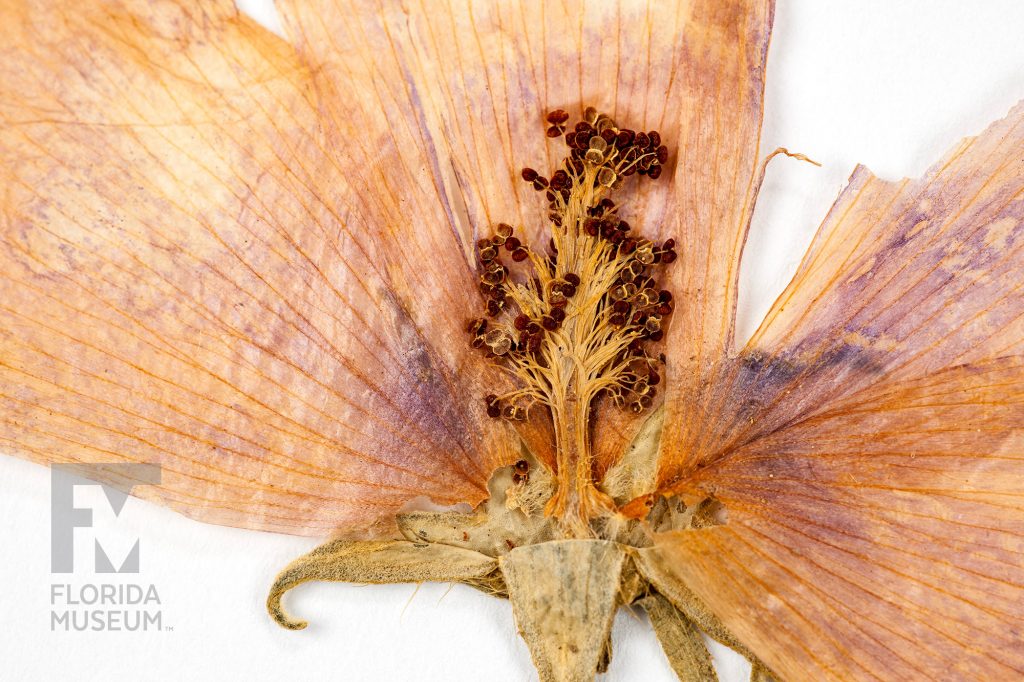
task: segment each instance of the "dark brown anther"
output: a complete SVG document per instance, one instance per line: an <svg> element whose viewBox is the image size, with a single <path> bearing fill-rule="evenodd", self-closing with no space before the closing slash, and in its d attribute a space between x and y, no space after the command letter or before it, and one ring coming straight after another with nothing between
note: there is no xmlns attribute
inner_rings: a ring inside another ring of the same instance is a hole
<svg viewBox="0 0 1024 682"><path fill-rule="evenodd" d="M619 313L615 313L610 316L609 321L610 324L617 327L620 327L624 325L626 321L625 315Z"/></svg>
<svg viewBox="0 0 1024 682"><path fill-rule="evenodd" d="M562 278L575 287L579 286L581 281L578 275L571 273L566 273Z"/></svg>
<svg viewBox="0 0 1024 682"><path fill-rule="evenodd" d="M513 251L511 256L513 261L518 263L523 261L528 258L528 252L526 248L519 247Z"/></svg>
<svg viewBox="0 0 1024 682"><path fill-rule="evenodd" d="M559 325L563 322L566 316L565 310L560 307L556 307L551 309L550 315Z"/></svg>
<svg viewBox="0 0 1024 682"><path fill-rule="evenodd" d="M665 164L668 158L668 148L664 145L660 145L656 151L657 159L660 164Z"/></svg>
<svg viewBox="0 0 1024 682"><path fill-rule="evenodd" d="M587 141L594 131L593 127L585 121L581 121L576 124L574 129L578 138L582 133Z"/></svg>
<svg viewBox="0 0 1024 682"><path fill-rule="evenodd" d="M660 376L655 370L650 370L647 379L647 383L651 386L657 385L660 381Z"/></svg>
<svg viewBox="0 0 1024 682"><path fill-rule="evenodd" d="M533 335L537 335L541 333L542 329L541 325L535 322L530 322L526 329L527 333Z"/></svg>
<svg viewBox="0 0 1024 682"><path fill-rule="evenodd" d="M550 138L556 138L562 135L563 129L559 126L554 126L554 125L547 128L546 132L546 136Z"/></svg>
<svg viewBox="0 0 1024 682"><path fill-rule="evenodd" d="M525 181L529 182L533 182L539 175L537 171L533 169L528 167L524 167L521 172L522 177Z"/></svg>
<svg viewBox="0 0 1024 682"><path fill-rule="evenodd" d="M487 415L491 418L498 418L501 416L502 412L497 396L493 394L489 394L485 399Z"/></svg>
<svg viewBox="0 0 1024 682"><path fill-rule="evenodd" d="M603 139L610 145L616 140L616 132L610 128L605 128L600 134Z"/></svg>
<svg viewBox="0 0 1024 682"><path fill-rule="evenodd" d="M661 304L656 308L656 312L660 315L665 316L669 315L673 312L673 308L671 304Z"/></svg>
<svg viewBox="0 0 1024 682"><path fill-rule="evenodd" d="M668 264L674 262L678 256L674 250L669 250L661 253L661 263Z"/></svg>
<svg viewBox="0 0 1024 682"><path fill-rule="evenodd" d="M648 338L656 343L662 339L664 335L663 331L659 329L656 331L649 334Z"/></svg>
<svg viewBox="0 0 1024 682"><path fill-rule="evenodd" d="M637 133L634 139L634 144L642 150L646 150L650 143L650 139L646 133L641 132Z"/></svg>
<svg viewBox="0 0 1024 682"><path fill-rule="evenodd" d="M496 286L500 284L504 281L507 274L507 271L503 265L498 261L493 261L488 264L487 269L482 276L484 281L492 286Z"/></svg>
<svg viewBox="0 0 1024 682"><path fill-rule="evenodd" d="M574 131L569 131L565 136L565 141L568 147L573 148L575 144L575 140L576 134Z"/></svg>
<svg viewBox="0 0 1024 682"><path fill-rule="evenodd" d="M660 303L670 303L673 299L671 292L663 289L658 292L658 299Z"/></svg>
<svg viewBox="0 0 1024 682"><path fill-rule="evenodd" d="M569 118L569 114L564 110L559 108L552 111L547 114L546 119L547 122L553 124L564 124Z"/></svg>
<svg viewBox="0 0 1024 682"><path fill-rule="evenodd" d="M648 132L649 143L651 147L657 148L661 143L661 139L660 135L656 130Z"/></svg>
<svg viewBox="0 0 1024 682"><path fill-rule="evenodd" d="M622 300L618 300L613 305L613 309L616 313L623 314L623 315L629 312L630 308L630 304L626 301Z"/></svg>
<svg viewBox="0 0 1024 682"><path fill-rule="evenodd" d="M538 176L533 182L535 189L539 191L546 189L548 187L549 183L548 179L542 176Z"/></svg>
<svg viewBox="0 0 1024 682"><path fill-rule="evenodd" d="M615 144L618 149L623 149L631 145L634 139L635 135L634 131L627 129L622 129L617 135Z"/></svg>
<svg viewBox="0 0 1024 682"><path fill-rule="evenodd" d="M600 223L598 219L592 218L588 218L584 223L584 232L590 236L597 236L600 230Z"/></svg>
<svg viewBox="0 0 1024 682"><path fill-rule="evenodd" d="M543 317L541 323L544 329L548 331L553 331L558 330L559 324L554 318L549 315Z"/></svg>
<svg viewBox="0 0 1024 682"><path fill-rule="evenodd" d="M513 323L514 328L521 331L526 329L530 322L530 318L525 314L521 314L516 317Z"/></svg>
<svg viewBox="0 0 1024 682"><path fill-rule="evenodd" d="M494 260L498 255L497 249L488 242L488 246L480 250L479 257L481 262L485 264Z"/></svg>
<svg viewBox="0 0 1024 682"><path fill-rule="evenodd" d="M514 251L520 247L521 243L519 239L515 237L509 237L504 244L505 249L509 251Z"/></svg>
<svg viewBox="0 0 1024 682"><path fill-rule="evenodd" d="M546 193L546 199L550 202L555 202L556 196L556 195L553 191L549 189Z"/></svg>
<svg viewBox="0 0 1024 682"><path fill-rule="evenodd" d="M562 286L561 290L563 295L567 298L572 298L577 292L577 287L572 284L568 282Z"/></svg>
<svg viewBox="0 0 1024 682"><path fill-rule="evenodd" d="M477 246L479 250L487 249L491 244L491 240L488 238L483 238L477 241Z"/></svg>
<svg viewBox="0 0 1024 682"><path fill-rule="evenodd" d="M526 474L529 472L530 468L529 462L521 459L516 462L514 466L516 471L521 474Z"/></svg>
<svg viewBox="0 0 1024 682"><path fill-rule="evenodd" d="M660 165L653 165L647 172L648 177L653 180L661 176L662 168Z"/></svg>
<svg viewBox="0 0 1024 682"><path fill-rule="evenodd" d="M538 334L534 335L530 335L527 347L527 350L532 353L536 353L540 349L542 342L542 336Z"/></svg>
<svg viewBox="0 0 1024 682"><path fill-rule="evenodd" d="M487 302L486 309L487 315L491 317L496 317L500 313L501 309L501 305L496 301L492 299Z"/></svg>
<svg viewBox="0 0 1024 682"><path fill-rule="evenodd" d="M481 349L484 345L484 340L482 336L475 336L470 344L472 348L477 349Z"/></svg>

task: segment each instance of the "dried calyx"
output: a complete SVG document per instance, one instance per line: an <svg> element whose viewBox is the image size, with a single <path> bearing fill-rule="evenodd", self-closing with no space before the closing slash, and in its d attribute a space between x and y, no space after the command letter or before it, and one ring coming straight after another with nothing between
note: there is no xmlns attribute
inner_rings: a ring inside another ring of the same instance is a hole
<svg viewBox="0 0 1024 682"><path fill-rule="evenodd" d="M289 590L312 580L376 583L435 581L464 583L493 596L510 599L518 628L529 649L542 682L585 681L606 670L611 656L611 624L619 607L638 606L647 611L670 663L682 680L715 680L713 668L701 631L748 657L758 672L766 669L694 594L672 581L650 533L697 529L720 523L721 506L712 499L688 506L680 500L653 496L643 523L618 524L608 516L598 539L563 539L556 521L542 512L543 501L549 498L554 483L548 471L526 454L523 459L495 471L488 483L489 498L472 511L406 511L395 518L403 539L372 541L332 540L291 563L277 577L268 595L267 610L282 627L304 629L306 622L288 614L281 601ZM771 680L766 671L750 679Z"/></svg>
<svg viewBox="0 0 1024 682"><path fill-rule="evenodd" d="M565 134L569 113L559 109L547 115L547 137L563 137L570 151L549 179L530 167L522 169L522 178L547 197L550 238L544 250L536 250L516 236L513 226L501 222L477 244L481 290L486 298L485 315L468 323L471 344L515 376L518 388L504 395L485 395L487 413L494 418L524 421L537 406L550 410L556 433L556 489L545 511L559 519L569 535L585 537L590 533L590 520L613 507L611 500L594 486L589 438L591 406L601 396L638 414L652 405L661 378L660 361L647 346L662 339L666 318L673 311L673 295L656 284L657 269L676 260L673 239L658 244L633 233L611 197L630 175L657 180L669 155L658 131L638 132L620 127L610 118L588 107L583 119Z"/></svg>

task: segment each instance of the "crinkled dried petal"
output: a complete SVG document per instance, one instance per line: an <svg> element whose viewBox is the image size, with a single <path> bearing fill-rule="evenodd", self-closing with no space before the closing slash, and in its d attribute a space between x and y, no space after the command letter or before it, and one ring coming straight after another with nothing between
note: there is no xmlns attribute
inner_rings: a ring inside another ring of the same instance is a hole
<svg viewBox="0 0 1024 682"><path fill-rule="evenodd" d="M689 302L677 309L668 337L675 387L671 395L681 402L697 367L708 367L723 353L732 326L737 267L756 167L765 60L773 6L772 1L622 2L412 2L353 0L278 0L289 34L315 71L324 110L337 129L384 146L383 160L367 155L367 167L400 178L422 175L424 191L409 204L424 220L443 221L449 214L465 212L476 237L488 234L495 221L515 223L537 247L543 248L543 199L518 177L524 165L546 172L558 161L565 148L543 136L545 113L559 107L579 117L587 105L610 115L623 127L660 130L666 145L676 151L675 172L631 188L623 213L636 232L651 237L677 237L681 261L671 268L669 287ZM623 451L641 420L602 414L594 442L600 472ZM399 153L402 166L390 163Z"/></svg>
<svg viewBox="0 0 1024 682"><path fill-rule="evenodd" d="M859 168L826 220L799 271L743 354L718 377L690 462L697 468L666 470L665 486L715 495L728 511L725 526L661 537L659 546L676 573L781 679L1015 679L1024 674L1020 629L1024 614L1024 340L1021 267L1024 263L1024 105L1018 105L1008 117L963 144L919 181L881 182Z"/></svg>
<svg viewBox="0 0 1024 682"><path fill-rule="evenodd" d="M465 301L479 299L468 255L472 246L449 220L418 208L383 164L367 168L364 155L389 156L379 139L323 125L308 71L284 42L241 17L230 2L121 2L0 3L6 42L0 50L0 151L3 191L0 200L0 446L38 461L147 461L163 465L163 485L135 491L202 520L261 529L321 535L339 528L365 535L412 497L425 495L442 504L481 500L492 468L517 456L505 427L486 421L480 396L495 379L471 356L462 332ZM429 191L430 174L416 176Z"/></svg>

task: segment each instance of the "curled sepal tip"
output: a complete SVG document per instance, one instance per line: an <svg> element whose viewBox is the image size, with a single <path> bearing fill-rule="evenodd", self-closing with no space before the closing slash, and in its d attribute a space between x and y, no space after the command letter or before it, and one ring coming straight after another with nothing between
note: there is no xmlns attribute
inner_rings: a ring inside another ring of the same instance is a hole
<svg viewBox="0 0 1024 682"><path fill-rule="evenodd" d="M710 653L697 626L667 598L656 592L652 592L639 602L648 614L656 635L671 666L681 682L718 682L719 678L716 673Z"/></svg>
<svg viewBox="0 0 1024 682"><path fill-rule="evenodd" d="M475 551L441 544L418 544L406 541L362 541L332 540L290 563L275 579L267 599L267 609L272 618L282 627L293 630L305 629L309 622L291 617L282 607L281 600L286 592L303 583L313 581L327 581L376 584L410 582L460 582L475 585L485 582L498 571L497 560Z"/></svg>

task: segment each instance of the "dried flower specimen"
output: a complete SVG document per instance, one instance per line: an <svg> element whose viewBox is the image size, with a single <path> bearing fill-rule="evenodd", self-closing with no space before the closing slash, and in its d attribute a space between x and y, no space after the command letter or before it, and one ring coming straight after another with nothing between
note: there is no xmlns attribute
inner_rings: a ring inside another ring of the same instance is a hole
<svg viewBox="0 0 1024 682"><path fill-rule="evenodd" d="M1012 679L1024 673L1021 639L1024 536L1021 244L1024 180L1024 107L962 144L918 181L882 182L860 167L829 213L796 276L748 344L734 339L738 264L764 168L757 148L772 3L707 0L685 3L449 3L280 1L290 40L282 42L245 19L226 1L60 3L40 8L4 0L0 149L3 169L0 326L0 444L39 462L153 461L163 467L162 485L137 488L140 495L207 522L336 538L282 570L267 599L271 616L288 628L304 626L281 603L286 591L308 580L462 582L508 600L543 680L589 680L609 663L611 619L621 605L643 607L681 680L714 679L701 631L733 647L754 662L753 679Z"/></svg>

